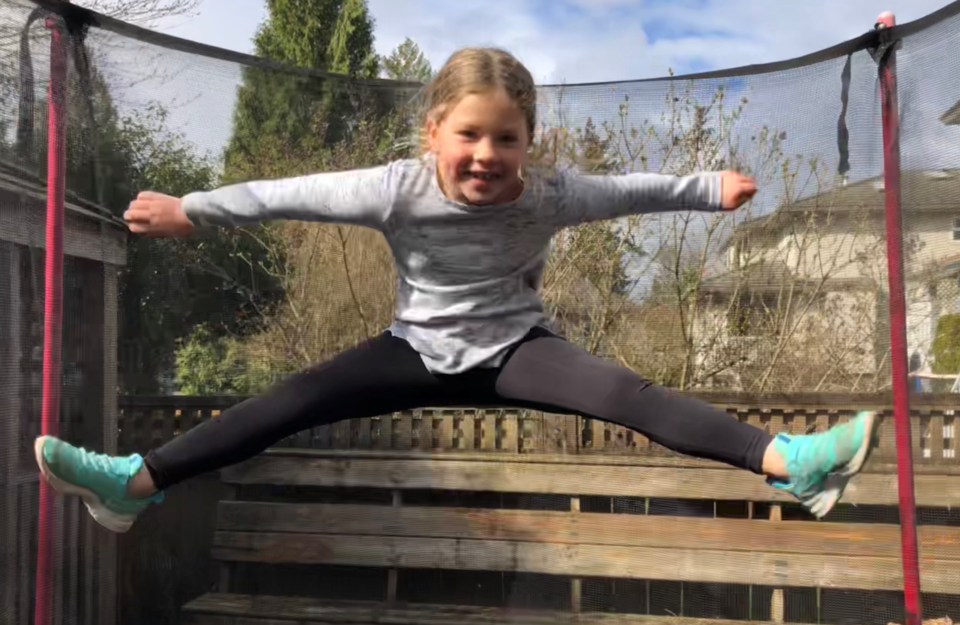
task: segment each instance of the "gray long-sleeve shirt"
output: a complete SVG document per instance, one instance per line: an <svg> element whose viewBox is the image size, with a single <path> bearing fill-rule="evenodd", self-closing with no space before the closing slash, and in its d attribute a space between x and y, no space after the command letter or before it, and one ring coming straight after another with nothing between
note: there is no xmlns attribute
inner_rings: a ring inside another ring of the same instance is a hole
<svg viewBox="0 0 960 625"><path fill-rule="evenodd" d="M539 292L551 237L560 229L582 223L656 211L719 210L721 203L721 181L716 173L684 177L639 173L616 176L586 176L570 173L531 177L518 200L501 205L473 206L450 200L440 190L431 158L395 161L380 167L237 184L184 196L183 208L195 225L235 226L280 219L363 225L382 232L394 255L398 276L396 312L390 332L408 341L432 372L452 375L479 366L498 366L507 350L533 327L544 323L543 305Z"/></svg>

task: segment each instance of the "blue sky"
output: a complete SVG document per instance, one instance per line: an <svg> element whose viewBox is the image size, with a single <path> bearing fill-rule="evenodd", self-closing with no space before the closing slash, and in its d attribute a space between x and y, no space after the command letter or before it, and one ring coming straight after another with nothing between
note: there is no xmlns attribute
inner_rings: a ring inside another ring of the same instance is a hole
<svg viewBox="0 0 960 625"><path fill-rule="evenodd" d="M867 31L880 11L893 10L901 23L917 19L948 4L947 0L812 0L791 4L780 0L463 0L451 4L444 0L368 0L376 25L377 52L387 53L408 36L418 42L436 67L457 47L474 44L491 44L506 47L526 62L540 82L584 82L646 78L665 74L670 66L683 73L780 60L819 50ZM170 34L242 52L250 52L253 32L266 15L264 0L203 0L196 16L165 19L156 28Z"/></svg>
<svg viewBox="0 0 960 625"><path fill-rule="evenodd" d="M808 0L788 6L784 0L457 0L367 0L375 21L376 49L384 55L409 36L419 43L436 68L457 48L468 45L498 45L518 55L541 84L573 84L661 77L671 68L679 74L784 60L819 50L866 32L882 10L893 10L904 24L948 5L948 0ZM242 76L238 65L160 50L131 39L100 48L117 81L130 83L115 93L119 107L135 111L156 100L168 107L170 128L183 133L202 150L218 157L231 133L233 108ZM746 95L752 101L737 126L745 141L764 126L785 131L787 154L827 158L827 167L836 170L841 58L791 72L750 76L728 84L728 96ZM960 67L942 61L955 55L955 30L960 27L960 16L907 41L898 61L901 69L900 96L904 119L904 166L908 168L960 167L960 128L943 126L938 117L960 98ZM195 16L180 16L150 26L162 32L237 51L250 52L252 35L265 17L265 0L203 0ZM617 120L618 106L630 95L630 126L641 127L658 124L668 86L662 82L572 87L564 92L564 125L580 126L589 115L596 122ZM879 175L880 142L876 66L865 52L855 58L849 118L852 178ZM709 99L718 83L700 81L697 96ZM548 111L542 118L549 126L556 122L556 111ZM772 204L777 198L772 194L756 204Z"/></svg>

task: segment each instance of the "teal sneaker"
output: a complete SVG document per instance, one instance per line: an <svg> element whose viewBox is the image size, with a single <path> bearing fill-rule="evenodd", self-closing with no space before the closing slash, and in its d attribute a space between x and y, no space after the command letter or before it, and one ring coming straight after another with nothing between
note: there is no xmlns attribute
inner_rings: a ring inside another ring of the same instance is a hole
<svg viewBox="0 0 960 625"><path fill-rule="evenodd" d="M115 457L78 448L52 436L41 436L35 440L35 454L43 479L61 494L80 496L93 518L104 527L114 532L123 533L129 530L138 515L152 503L158 503L163 500L163 494L159 493L147 499L136 499L126 496L127 482L143 467L143 459L139 454L123 457Z"/></svg>
<svg viewBox="0 0 960 625"><path fill-rule="evenodd" d="M862 411L848 422L834 427L825 432L795 436L779 433L774 440L774 449L780 453L785 460L789 479L768 478L767 482L776 488L792 494L817 518L823 518L839 501L850 479L860 471L878 443L879 420L874 412Z"/></svg>

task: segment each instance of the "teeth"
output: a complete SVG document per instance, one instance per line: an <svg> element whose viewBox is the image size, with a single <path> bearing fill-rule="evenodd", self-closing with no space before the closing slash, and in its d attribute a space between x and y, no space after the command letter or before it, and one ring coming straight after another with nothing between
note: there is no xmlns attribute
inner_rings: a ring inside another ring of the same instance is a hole
<svg viewBox="0 0 960 625"><path fill-rule="evenodd" d="M471 172L471 175L476 178L487 181L492 180L497 176L494 174L478 172Z"/></svg>

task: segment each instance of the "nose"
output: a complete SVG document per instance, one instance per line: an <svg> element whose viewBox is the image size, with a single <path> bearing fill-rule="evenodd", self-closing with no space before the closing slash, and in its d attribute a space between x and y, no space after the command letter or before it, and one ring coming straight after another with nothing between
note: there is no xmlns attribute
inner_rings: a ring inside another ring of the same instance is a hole
<svg viewBox="0 0 960 625"><path fill-rule="evenodd" d="M474 153L474 159L479 162L490 162L496 160L496 148L493 141L489 138L484 138L477 143Z"/></svg>

